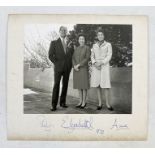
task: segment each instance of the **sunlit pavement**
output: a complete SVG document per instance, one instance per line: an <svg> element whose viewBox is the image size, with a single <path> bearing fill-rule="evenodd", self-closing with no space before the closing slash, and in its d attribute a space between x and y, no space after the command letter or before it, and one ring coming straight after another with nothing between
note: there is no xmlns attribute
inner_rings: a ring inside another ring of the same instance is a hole
<svg viewBox="0 0 155 155"><path fill-rule="evenodd" d="M131 112L131 107L127 106L128 105L122 106L124 104L119 104L113 105L114 111L109 111L104 105L102 110L96 110L97 106L97 104L92 102L87 102L87 106L83 109L80 109L75 107L78 103L78 99L70 96L67 96L67 102L68 108L61 108L58 103L57 109L58 110L53 112L51 111L50 110L51 102L51 98L52 94L50 93L45 92L41 92L27 88L25 88L23 93L24 95L24 113L27 114L130 114Z"/></svg>

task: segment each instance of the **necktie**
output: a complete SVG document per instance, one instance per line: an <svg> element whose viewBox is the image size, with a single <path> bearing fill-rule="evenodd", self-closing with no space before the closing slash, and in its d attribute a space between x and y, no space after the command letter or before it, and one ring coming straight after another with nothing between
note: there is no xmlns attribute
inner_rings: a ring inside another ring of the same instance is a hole
<svg viewBox="0 0 155 155"><path fill-rule="evenodd" d="M62 39L62 44L65 52L66 54L66 46L65 39Z"/></svg>

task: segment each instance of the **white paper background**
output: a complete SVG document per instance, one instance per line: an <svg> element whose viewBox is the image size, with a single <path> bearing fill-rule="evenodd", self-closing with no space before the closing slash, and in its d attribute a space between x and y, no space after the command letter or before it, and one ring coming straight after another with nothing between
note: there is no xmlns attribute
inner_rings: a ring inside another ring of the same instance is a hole
<svg viewBox="0 0 155 155"><path fill-rule="evenodd" d="M142 142L89 142L74 142L76 143L70 142L28 142L22 141L24 142L19 142L7 141L6 135L6 86L5 82L6 76L5 72L6 73L4 64L6 64L6 38L7 18L7 14L10 13L40 13L38 14L47 13L62 13L60 14L69 13L78 13L85 14L89 13L94 14L99 13L106 14L121 15L119 14L126 15L124 14L132 15L130 14L139 15L149 15L150 19L150 31L151 29L150 38L150 44L152 41L152 43L149 49L153 51L153 36L153 20L151 19L155 18L153 15L155 12L153 6L152 8L136 7L102 7L98 8L92 7L84 7L80 8L78 7L72 8L74 7L68 8L60 8L39 7L35 8L35 7L28 8L24 7L15 7L11 8L1 8L0 13L0 19L2 22L2 24L0 24L0 34L1 34L0 38L2 44L0 44L1 53L0 58L0 63L3 63L0 65L0 69L2 73L0 78L2 83L1 85L3 89L1 91L2 96L3 94L2 102L0 102L1 105L2 103L2 108L0 108L0 125L3 127L0 127L0 142L2 142L2 146L10 146L19 147L19 144L23 147L65 147L69 146L70 147L74 146L86 147L84 146L90 147L94 146L99 147L139 147L143 146L144 147L149 147L153 146L154 140L155 135L153 131L154 129L154 124L153 115L154 112L153 109L153 101L151 97L153 97L153 93L154 92L150 91L150 95L152 93L150 97L149 114L149 136L148 141ZM153 61L155 57L155 53L153 58L153 54L154 53L151 53L150 58L152 58L150 65L153 65ZM151 82L150 87L151 85L153 89L153 81L149 81ZM151 75L149 79L153 79L153 75ZM150 74L152 70L150 70Z"/></svg>
<svg viewBox="0 0 155 155"><path fill-rule="evenodd" d="M9 17L8 25L7 54L8 52L7 61L7 121L8 139L11 140L146 140L147 136L147 69L148 45L147 36L147 23L148 19L147 16L116 16L94 15L72 15L74 14L66 15L57 15L53 14L49 15L12 15L12 13ZM23 58L24 28L25 24L34 23L48 24L49 22L53 24L58 23L62 23L66 24L71 22L97 24L132 24L133 33L133 65L132 82L133 80L132 93L133 91L132 100L133 105L132 108L132 114L126 115L128 114L97 115L83 114L74 115L70 114L64 115L61 114L43 115L36 114L28 115L23 114ZM71 119L77 123L79 119L84 120L90 120L90 118L93 119L92 124L93 130L88 130L79 128L72 133L71 130L62 128L61 126L64 121L69 123ZM117 124L126 125L128 126L128 129L121 129L117 130L116 128L112 129L112 125L117 118ZM51 127L46 128L41 125L43 120L45 122ZM104 134L99 134L97 131L100 130L104 130Z"/></svg>

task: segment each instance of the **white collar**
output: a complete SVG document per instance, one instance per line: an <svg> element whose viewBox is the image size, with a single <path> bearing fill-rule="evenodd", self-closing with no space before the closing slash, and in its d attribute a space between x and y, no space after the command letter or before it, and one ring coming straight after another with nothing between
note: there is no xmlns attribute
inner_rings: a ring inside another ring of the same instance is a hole
<svg viewBox="0 0 155 155"><path fill-rule="evenodd" d="M107 42L105 41L100 45L102 46L99 46L98 42L95 44L97 47L101 47L106 45Z"/></svg>
<svg viewBox="0 0 155 155"><path fill-rule="evenodd" d="M66 38L67 37L63 38L60 36L61 41L65 40L66 42Z"/></svg>

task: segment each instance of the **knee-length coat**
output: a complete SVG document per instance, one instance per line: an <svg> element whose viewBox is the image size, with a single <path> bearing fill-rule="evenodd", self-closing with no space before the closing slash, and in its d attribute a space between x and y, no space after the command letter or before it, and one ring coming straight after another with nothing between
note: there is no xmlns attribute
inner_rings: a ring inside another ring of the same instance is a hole
<svg viewBox="0 0 155 155"><path fill-rule="evenodd" d="M110 43L105 41L99 46L99 43L95 43L92 48L91 57L92 65L92 69L90 83L91 87L96 87L100 86L102 88L111 88L110 75L110 68L109 61L111 60L112 54L112 47ZM99 70L93 65L97 62L101 63L101 69Z"/></svg>

